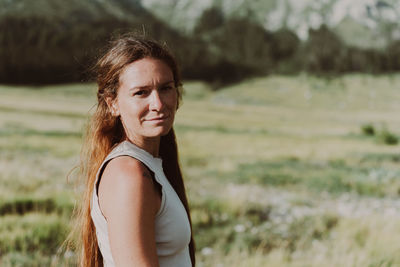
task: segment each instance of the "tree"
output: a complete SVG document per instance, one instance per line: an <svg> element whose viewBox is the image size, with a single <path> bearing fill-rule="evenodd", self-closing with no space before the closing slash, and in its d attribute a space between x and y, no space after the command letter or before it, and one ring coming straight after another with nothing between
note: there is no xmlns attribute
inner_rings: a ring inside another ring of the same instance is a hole
<svg viewBox="0 0 400 267"><path fill-rule="evenodd" d="M221 10L216 7L212 7L208 9L207 9L203 12L194 29L194 33L197 34L204 34L208 32L211 32L221 27L224 23L224 16Z"/></svg>
<svg viewBox="0 0 400 267"><path fill-rule="evenodd" d="M295 33L288 29L284 28L277 31L272 34L272 41L271 46L272 56L275 61L277 61L287 59L293 57L296 53L299 47L300 43L300 41L298 37Z"/></svg>
<svg viewBox="0 0 400 267"><path fill-rule="evenodd" d="M244 18L229 18L213 40L218 46L221 54L226 60L250 67L266 73L273 62L271 54L271 43L272 37L271 33L265 30L262 26L249 21Z"/></svg>
<svg viewBox="0 0 400 267"><path fill-rule="evenodd" d="M343 56L345 51L345 46L336 34L329 29L326 25L322 25L318 30L309 29L309 38L305 45L305 59L306 69L315 72L335 72L344 71L341 67L341 60L343 60Z"/></svg>

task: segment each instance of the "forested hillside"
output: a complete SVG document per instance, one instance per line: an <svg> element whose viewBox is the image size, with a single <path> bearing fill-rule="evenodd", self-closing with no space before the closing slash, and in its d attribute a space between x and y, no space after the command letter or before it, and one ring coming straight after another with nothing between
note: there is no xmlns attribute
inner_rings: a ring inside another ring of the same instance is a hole
<svg viewBox="0 0 400 267"><path fill-rule="evenodd" d="M145 28L146 31L151 32L158 38L165 39L178 40L180 36L170 29L144 9L138 2L122 0L105 1L85 0L73 0L69 1L57 0L40 0L36 1L22 0L6 1L8 0L0 0L0 81L9 83L28 82L35 83L77 81L85 79L86 71L113 32L124 32L129 30Z"/></svg>

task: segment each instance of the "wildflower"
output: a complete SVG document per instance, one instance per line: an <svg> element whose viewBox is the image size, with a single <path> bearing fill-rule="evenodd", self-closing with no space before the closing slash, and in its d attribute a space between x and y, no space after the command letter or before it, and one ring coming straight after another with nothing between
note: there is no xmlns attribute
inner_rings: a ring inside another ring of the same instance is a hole
<svg viewBox="0 0 400 267"><path fill-rule="evenodd" d="M245 231L245 226L241 224L239 224L234 227L235 232L240 233Z"/></svg>
<svg viewBox="0 0 400 267"><path fill-rule="evenodd" d="M204 247L201 251L202 255L207 256L212 255L214 251L213 250L212 248L208 247Z"/></svg>

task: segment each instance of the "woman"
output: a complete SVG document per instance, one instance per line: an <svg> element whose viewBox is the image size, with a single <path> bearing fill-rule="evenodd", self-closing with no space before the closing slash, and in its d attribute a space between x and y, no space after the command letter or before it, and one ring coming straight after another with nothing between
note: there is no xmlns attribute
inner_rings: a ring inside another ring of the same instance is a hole
<svg viewBox="0 0 400 267"><path fill-rule="evenodd" d="M125 36L113 42L111 47L97 63L97 107L89 125L83 151L81 167L87 179L85 195L80 214L81 224L82 250L80 264L84 266L169 266L195 266L194 243L192 236L190 216L178 158L177 146L173 127L174 117L181 98L181 82L176 62L166 48L155 42L147 39L129 36Z"/></svg>

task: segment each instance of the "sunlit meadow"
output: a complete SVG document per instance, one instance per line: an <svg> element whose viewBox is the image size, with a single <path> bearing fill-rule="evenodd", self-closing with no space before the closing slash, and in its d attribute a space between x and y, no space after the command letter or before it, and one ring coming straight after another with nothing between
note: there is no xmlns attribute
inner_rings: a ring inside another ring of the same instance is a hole
<svg viewBox="0 0 400 267"><path fill-rule="evenodd" d="M330 79L300 75L291 77L279 76L253 79L213 92L206 83L186 82L182 107L178 110L175 126L180 150L180 157L191 207L195 238L197 243L197 263L202 266L400 266L400 155L397 143L400 130L400 76L349 75ZM74 266L75 252L59 249L71 226L71 213L79 193L73 171L69 181L66 176L78 162L83 128L95 102L95 84L76 84L70 85L38 87L22 87L0 86L0 266Z"/></svg>

